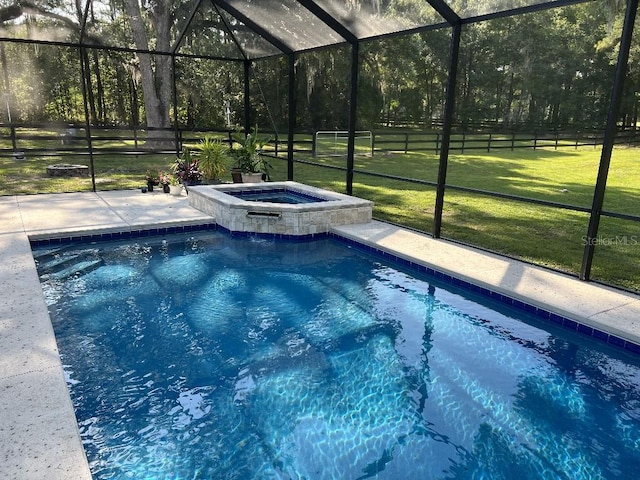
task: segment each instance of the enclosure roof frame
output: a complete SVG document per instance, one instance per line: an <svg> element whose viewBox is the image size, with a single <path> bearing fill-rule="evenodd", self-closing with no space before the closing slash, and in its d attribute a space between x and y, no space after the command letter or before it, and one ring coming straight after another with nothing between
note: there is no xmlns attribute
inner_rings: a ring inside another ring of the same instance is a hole
<svg viewBox="0 0 640 480"><path fill-rule="evenodd" d="M329 11L320 5L317 0L294 0L344 40L344 42L331 42L311 47L296 48L295 45L288 45L274 35L267 26L261 24L258 19L254 19L234 7L229 0L210 0L215 4L240 21L248 28L268 42L285 55L296 54L349 44L373 41L413 34L455 26L460 24L465 25L514 16L589 2L595 0L555 0L502 10L485 14L465 17L454 11L446 0L423 0L445 21L433 23L426 23L405 29L400 29L364 37L359 37L354 33ZM256 60L278 56L278 54L268 54L268 55L253 57L252 60Z"/></svg>
<svg viewBox="0 0 640 480"><path fill-rule="evenodd" d="M452 10L450 6L443 0L426 0L446 21L450 26L453 26L461 23L462 20L460 16Z"/></svg>
<svg viewBox="0 0 640 480"><path fill-rule="evenodd" d="M234 0L209 0L220 16L220 9L239 21L249 30L274 47L275 51L251 55L251 61L288 55L292 53L297 54L362 42L377 41L460 25L471 24L589 2L595 0L543 0L538 3L476 15L465 16L454 10L447 0L421 0L440 16L442 21L424 22L414 25L364 36L359 36L341 19L318 0L289 0L301 7L344 41L336 41L335 37L329 41L315 45L295 45L295 41L284 41L275 34L272 28L255 16L240 10L234 6ZM78 35L75 41L47 41L12 37L0 39L0 41L49 44L73 46L83 46L96 49L180 56L179 50L187 33L192 26L196 13L206 2L202 0L185 0L186 4L191 3L191 9L168 52L153 49L143 52L129 46L111 45L107 42L89 42L87 30L89 22L88 16L93 0L87 0L78 20ZM213 56L196 52L191 54L182 54L194 58L214 58L222 60L236 61L240 59L229 56ZM241 52L241 56L246 60L249 56L234 38L235 45ZM283 15L280 24L287 25L287 17ZM226 32L234 36L224 21Z"/></svg>
<svg viewBox="0 0 640 480"><path fill-rule="evenodd" d="M265 28L235 8L228 2L225 0L212 0L212 2L243 23L248 28L260 36L284 54L290 54L294 52L294 50L277 38Z"/></svg>

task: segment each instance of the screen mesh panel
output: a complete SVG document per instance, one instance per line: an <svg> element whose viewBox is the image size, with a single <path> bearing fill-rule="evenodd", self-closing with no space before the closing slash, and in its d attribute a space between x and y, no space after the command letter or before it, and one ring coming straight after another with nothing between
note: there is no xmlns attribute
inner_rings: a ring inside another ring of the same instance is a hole
<svg viewBox="0 0 640 480"><path fill-rule="evenodd" d="M306 50L318 47L344 42L343 38L295 0L231 0L227 2L233 7L269 32L275 37L293 50Z"/></svg>
<svg viewBox="0 0 640 480"><path fill-rule="evenodd" d="M412 29L420 26L436 24L443 22L442 17L424 0L361 0L356 2L348 0L319 0L315 2L359 38L365 38Z"/></svg>

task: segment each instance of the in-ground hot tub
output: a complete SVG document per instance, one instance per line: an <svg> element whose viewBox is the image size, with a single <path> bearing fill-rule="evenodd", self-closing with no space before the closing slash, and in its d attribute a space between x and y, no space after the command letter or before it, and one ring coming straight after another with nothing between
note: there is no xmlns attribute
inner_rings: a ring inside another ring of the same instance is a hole
<svg viewBox="0 0 640 480"><path fill-rule="evenodd" d="M207 185L189 187L189 205L215 217L217 224L232 232L264 233L297 236L311 235L328 232L332 225L342 225L360 223L367 223L371 221L373 203L367 200L313 187L295 182L271 182L267 183Z"/></svg>

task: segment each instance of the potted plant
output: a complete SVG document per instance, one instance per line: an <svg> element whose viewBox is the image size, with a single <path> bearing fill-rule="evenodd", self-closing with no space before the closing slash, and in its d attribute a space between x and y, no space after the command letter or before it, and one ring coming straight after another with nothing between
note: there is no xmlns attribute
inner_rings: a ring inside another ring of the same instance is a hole
<svg viewBox="0 0 640 480"><path fill-rule="evenodd" d="M240 170L242 174L242 183L250 183L262 181L264 174L268 180L272 167L265 157L262 156L262 151L264 144L268 142L268 139L259 139L257 127L251 132L244 137L238 131L234 136L234 146L231 151L232 156L236 161L236 168Z"/></svg>
<svg viewBox="0 0 640 480"><path fill-rule="evenodd" d="M151 192L153 191L153 187L158 185L159 183L159 178L157 174L150 171L147 171L145 175L145 179L147 186L148 191Z"/></svg>
<svg viewBox="0 0 640 480"><path fill-rule="evenodd" d="M213 181L215 183L219 183L226 169L227 160L229 159L229 148L220 141L209 136L205 136L196 147L198 151L198 165L205 179Z"/></svg>
<svg viewBox="0 0 640 480"><path fill-rule="evenodd" d="M169 186L170 190L170 194L173 195L177 196L181 195L183 190L183 186L179 181L179 180L175 175L171 175L170 178L170 184Z"/></svg>
<svg viewBox="0 0 640 480"><path fill-rule="evenodd" d="M190 185L196 185L201 183L203 174L199 167L198 159L192 156L190 150L184 146L181 156L178 157L174 163L172 169L179 182L186 187Z"/></svg>
<svg viewBox="0 0 640 480"><path fill-rule="evenodd" d="M164 194L165 193L169 193L170 191L170 185L173 175L161 171L159 174L159 181L160 185L162 185Z"/></svg>

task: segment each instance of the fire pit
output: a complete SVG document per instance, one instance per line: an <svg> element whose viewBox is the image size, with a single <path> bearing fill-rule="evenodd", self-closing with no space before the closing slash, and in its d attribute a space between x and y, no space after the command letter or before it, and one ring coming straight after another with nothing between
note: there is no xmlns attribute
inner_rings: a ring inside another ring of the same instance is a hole
<svg viewBox="0 0 640 480"><path fill-rule="evenodd" d="M64 164L56 164L47 166L47 175L51 177L63 177L86 176L89 174L89 167L84 165Z"/></svg>

